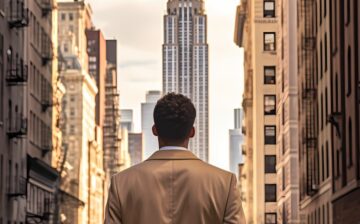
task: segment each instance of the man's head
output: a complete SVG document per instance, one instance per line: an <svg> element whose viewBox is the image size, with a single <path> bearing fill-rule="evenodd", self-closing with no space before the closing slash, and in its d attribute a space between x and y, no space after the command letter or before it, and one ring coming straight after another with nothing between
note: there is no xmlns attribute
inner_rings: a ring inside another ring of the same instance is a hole
<svg viewBox="0 0 360 224"><path fill-rule="evenodd" d="M159 140L160 147L168 145L177 146L183 146L187 147L189 139L193 137L195 133L195 130L193 126L196 116L196 111L194 106L190 99L181 94L169 93L161 98L157 103L154 110L154 121L153 132L155 136L158 136Z"/></svg>

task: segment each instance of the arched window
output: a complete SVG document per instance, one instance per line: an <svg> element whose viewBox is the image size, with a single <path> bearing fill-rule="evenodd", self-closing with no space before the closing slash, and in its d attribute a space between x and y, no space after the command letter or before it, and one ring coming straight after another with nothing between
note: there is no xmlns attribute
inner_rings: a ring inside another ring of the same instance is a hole
<svg viewBox="0 0 360 224"><path fill-rule="evenodd" d="M348 50L348 59L347 57L348 66L347 70L348 74L348 79L347 96L350 96L351 95L352 87L351 89L352 81L352 61L351 52L351 48L349 45Z"/></svg>

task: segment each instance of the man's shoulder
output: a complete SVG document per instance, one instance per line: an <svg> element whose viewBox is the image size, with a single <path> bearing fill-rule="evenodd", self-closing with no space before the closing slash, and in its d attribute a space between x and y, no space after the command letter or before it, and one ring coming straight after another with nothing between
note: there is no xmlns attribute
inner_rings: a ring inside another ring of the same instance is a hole
<svg viewBox="0 0 360 224"><path fill-rule="evenodd" d="M192 171L201 175L207 173L207 174L211 174L212 177L222 177L229 178L234 174L230 172L210 164L201 160L192 160L193 162L196 161L196 164L187 166L189 167L187 168ZM140 174L145 174L151 172L153 172L154 166L158 166L151 161L147 160L144 161L138 164L128 168L114 175L115 179L121 178L125 178L129 176L132 176Z"/></svg>

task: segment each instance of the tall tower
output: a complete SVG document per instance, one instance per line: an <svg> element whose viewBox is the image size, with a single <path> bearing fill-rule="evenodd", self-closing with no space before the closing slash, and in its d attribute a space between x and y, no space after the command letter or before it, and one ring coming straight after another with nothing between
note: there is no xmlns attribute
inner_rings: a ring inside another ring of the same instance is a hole
<svg viewBox="0 0 360 224"><path fill-rule="evenodd" d="M204 0L169 0L167 4L167 14L164 18L164 34L163 57L163 93L174 92L181 93L192 99L197 111L197 118L195 122L196 132L195 138L190 143L190 149L204 161L208 161L208 128L209 130L208 119L208 60L207 27L207 17L205 13Z"/></svg>

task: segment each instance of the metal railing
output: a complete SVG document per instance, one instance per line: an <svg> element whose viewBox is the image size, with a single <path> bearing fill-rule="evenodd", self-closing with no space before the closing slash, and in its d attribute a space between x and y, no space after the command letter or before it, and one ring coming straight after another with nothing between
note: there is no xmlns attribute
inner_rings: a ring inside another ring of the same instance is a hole
<svg viewBox="0 0 360 224"><path fill-rule="evenodd" d="M11 68L7 70L7 73L6 80L9 86L10 85L16 85L26 83L28 79L28 66L23 64L24 63L19 63L13 68Z"/></svg>
<svg viewBox="0 0 360 224"><path fill-rule="evenodd" d="M13 117L15 118L8 118L6 122L6 129L8 137L11 138L21 137L27 134L27 119L20 114L18 114Z"/></svg>
<svg viewBox="0 0 360 224"><path fill-rule="evenodd" d="M22 177L21 177L16 180L16 183L9 187L7 194L10 197L15 197L26 196L27 190L27 182L26 178Z"/></svg>
<svg viewBox="0 0 360 224"><path fill-rule="evenodd" d="M22 0L12 0L10 1L9 12L8 21L10 28L20 28L25 27L29 25L29 10L25 8L24 1Z"/></svg>

